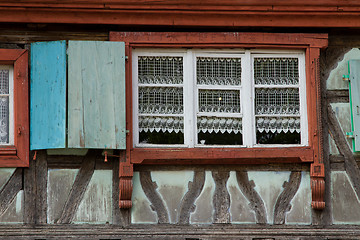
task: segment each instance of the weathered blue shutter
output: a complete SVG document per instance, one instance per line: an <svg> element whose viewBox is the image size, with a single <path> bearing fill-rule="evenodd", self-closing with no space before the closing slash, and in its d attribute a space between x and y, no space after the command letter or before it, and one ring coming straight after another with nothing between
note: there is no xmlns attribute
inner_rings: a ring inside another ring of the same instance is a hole
<svg viewBox="0 0 360 240"><path fill-rule="evenodd" d="M57 41L55 42L40 42L31 44L31 58L30 103L30 150L41 149L65 148L66 106L66 41Z"/></svg>
<svg viewBox="0 0 360 240"><path fill-rule="evenodd" d="M351 111L351 117L352 129L353 143L354 151L360 151L360 60L350 60L349 63L349 78L350 82L349 86Z"/></svg>
<svg viewBox="0 0 360 240"><path fill-rule="evenodd" d="M125 149L125 137L126 133L125 124L125 45L121 42L76 41L69 41L68 48L68 148L90 148L113 149Z"/></svg>

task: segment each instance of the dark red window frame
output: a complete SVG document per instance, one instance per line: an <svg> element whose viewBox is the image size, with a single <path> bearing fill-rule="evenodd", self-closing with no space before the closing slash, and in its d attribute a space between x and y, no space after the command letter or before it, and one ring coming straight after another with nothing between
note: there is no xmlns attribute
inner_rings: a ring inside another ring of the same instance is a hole
<svg viewBox="0 0 360 240"><path fill-rule="evenodd" d="M188 32L111 32L110 41L121 41L125 42L128 59L126 63L126 108L127 130L128 130L126 156L120 165L120 187L120 206L125 207L131 206L131 198L125 197L122 206L122 196L130 196L127 191L131 191L132 187L128 180L132 175L132 164L168 164L175 165L198 164L257 164L280 163L307 163L311 164L310 170L313 199L312 206L316 209L322 209L326 206L323 200L324 186L324 169L322 152L321 105L319 67L320 50L328 46L328 34L274 33L244 33L222 32L213 33L209 32L200 33ZM246 148L133 148L133 135L132 75L131 67L132 48L163 48L230 48L285 49L303 50L305 54L306 89L308 124L308 146L290 147Z"/></svg>
<svg viewBox="0 0 360 240"><path fill-rule="evenodd" d="M0 65L12 65L14 69L13 79L14 83L14 107L13 111L14 121L14 146L0 146L0 167L29 167L29 120L28 87L28 51L21 49L0 49Z"/></svg>

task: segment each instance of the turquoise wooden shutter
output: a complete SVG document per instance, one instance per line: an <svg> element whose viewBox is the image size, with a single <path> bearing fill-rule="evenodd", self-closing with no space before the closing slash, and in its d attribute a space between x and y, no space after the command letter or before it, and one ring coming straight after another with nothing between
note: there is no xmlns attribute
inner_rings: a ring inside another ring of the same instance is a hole
<svg viewBox="0 0 360 240"><path fill-rule="evenodd" d="M350 60L349 63L349 78L350 82L349 86L351 111L351 117L353 141L353 145L354 151L360 151L360 60Z"/></svg>
<svg viewBox="0 0 360 240"><path fill-rule="evenodd" d="M68 48L68 148L90 148L113 149L125 149L125 137L126 133L125 124L125 45L121 42L76 41L69 41Z"/></svg>
<svg viewBox="0 0 360 240"><path fill-rule="evenodd" d="M40 42L31 44L31 58L30 103L30 150L41 149L65 148L66 106L66 41L57 41L55 42Z"/></svg>

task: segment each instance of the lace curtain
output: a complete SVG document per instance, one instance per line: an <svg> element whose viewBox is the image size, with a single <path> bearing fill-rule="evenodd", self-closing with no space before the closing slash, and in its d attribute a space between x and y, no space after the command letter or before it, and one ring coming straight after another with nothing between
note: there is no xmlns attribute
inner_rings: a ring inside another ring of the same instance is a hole
<svg viewBox="0 0 360 240"><path fill-rule="evenodd" d="M9 143L9 70L0 70L0 143Z"/></svg>
<svg viewBox="0 0 360 240"><path fill-rule="evenodd" d="M138 59L138 76L139 86L138 90L139 106L138 113L142 115L139 118L139 132L163 132L176 133L183 132L184 126L183 117L175 115L184 114L183 97L183 88L174 85L183 83L183 57L159 56L155 56L151 57L147 56L140 56ZM157 87L153 86L140 86L145 84L163 84L168 86Z"/></svg>
<svg viewBox="0 0 360 240"><path fill-rule="evenodd" d="M266 133L270 132L275 133L288 132L292 133L295 132L300 133L300 103L299 90L298 86L299 82L298 59L296 58L254 58L255 100L256 128L260 133L265 131ZM257 85L264 86L271 86L271 88L258 87Z"/></svg>

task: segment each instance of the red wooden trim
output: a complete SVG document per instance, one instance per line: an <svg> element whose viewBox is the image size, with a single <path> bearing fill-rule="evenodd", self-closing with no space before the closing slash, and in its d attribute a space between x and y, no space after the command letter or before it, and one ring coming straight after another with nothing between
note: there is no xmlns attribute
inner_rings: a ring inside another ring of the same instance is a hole
<svg viewBox="0 0 360 240"><path fill-rule="evenodd" d="M270 2L260 1L233 1L227 0L223 5L223 1L206 0L200 4L196 1L184 0L172 1L168 0L160 1L143 0L135 1L74 1L76 2L43 0L30 2L16 1L1 2L0 7L0 22L33 23L58 23L81 24L111 24L131 26L179 26L184 27L188 26L209 27L332 27L360 27L360 5L358 1L339 1L334 0L328 3L324 0L320 1L290 1L275 0Z"/></svg>
<svg viewBox="0 0 360 240"><path fill-rule="evenodd" d="M190 0L164 0L160 1L146 0L134 0L130 1L124 0L64 0L60 1L54 0L19 0L15 2L13 1L2 1L1 5L18 5L25 6L29 5L32 6L43 5L48 7L60 5L67 4L80 7L81 6L94 5L101 6L113 4L127 5L134 6L134 5L141 6L145 5L154 6L165 6L169 5L182 6L182 5L199 6L201 5L208 6L260 6L264 5L273 6L310 6L316 7L327 6L339 7L344 6L360 6L359 0L320 0L316 1L306 0L292 0L291 2L284 0L269 0L265 1L261 0L239 0L235 1L229 0L224 0L220 2L217 0L203 0L200 5L199 2Z"/></svg>
<svg viewBox="0 0 360 240"><path fill-rule="evenodd" d="M164 161L169 164L174 164L175 162L178 164L224 164L224 160L228 164L254 164L273 163L296 162L313 162L313 149L309 147L293 147L289 148L169 148L143 148L134 148L131 152L131 163L136 164L144 163L149 164L160 164Z"/></svg>
<svg viewBox="0 0 360 240"><path fill-rule="evenodd" d="M253 48L257 47L266 48L277 48L277 49L285 47L292 48L303 48L309 46L317 48L325 48L328 44L328 34L319 34L285 33L252 33L230 32L189 32L185 33L177 32L110 32L110 41L122 41L130 43L133 46L150 46L155 47L158 45L169 46L174 45L175 47L188 45L192 46L195 44L199 46L207 47L210 46L220 48L229 45L239 47L249 47Z"/></svg>
<svg viewBox="0 0 360 240"><path fill-rule="evenodd" d="M12 50L6 49L0 49L0 64L14 64L14 62L27 50L19 49L10 49Z"/></svg>
<svg viewBox="0 0 360 240"><path fill-rule="evenodd" d="M10 64L14 65L14 147L4 147L0 148L0 167L25 167L29 166L29 128L28 95L28 53L26 50L12 49L0 49L0 64Z"/></svg>

